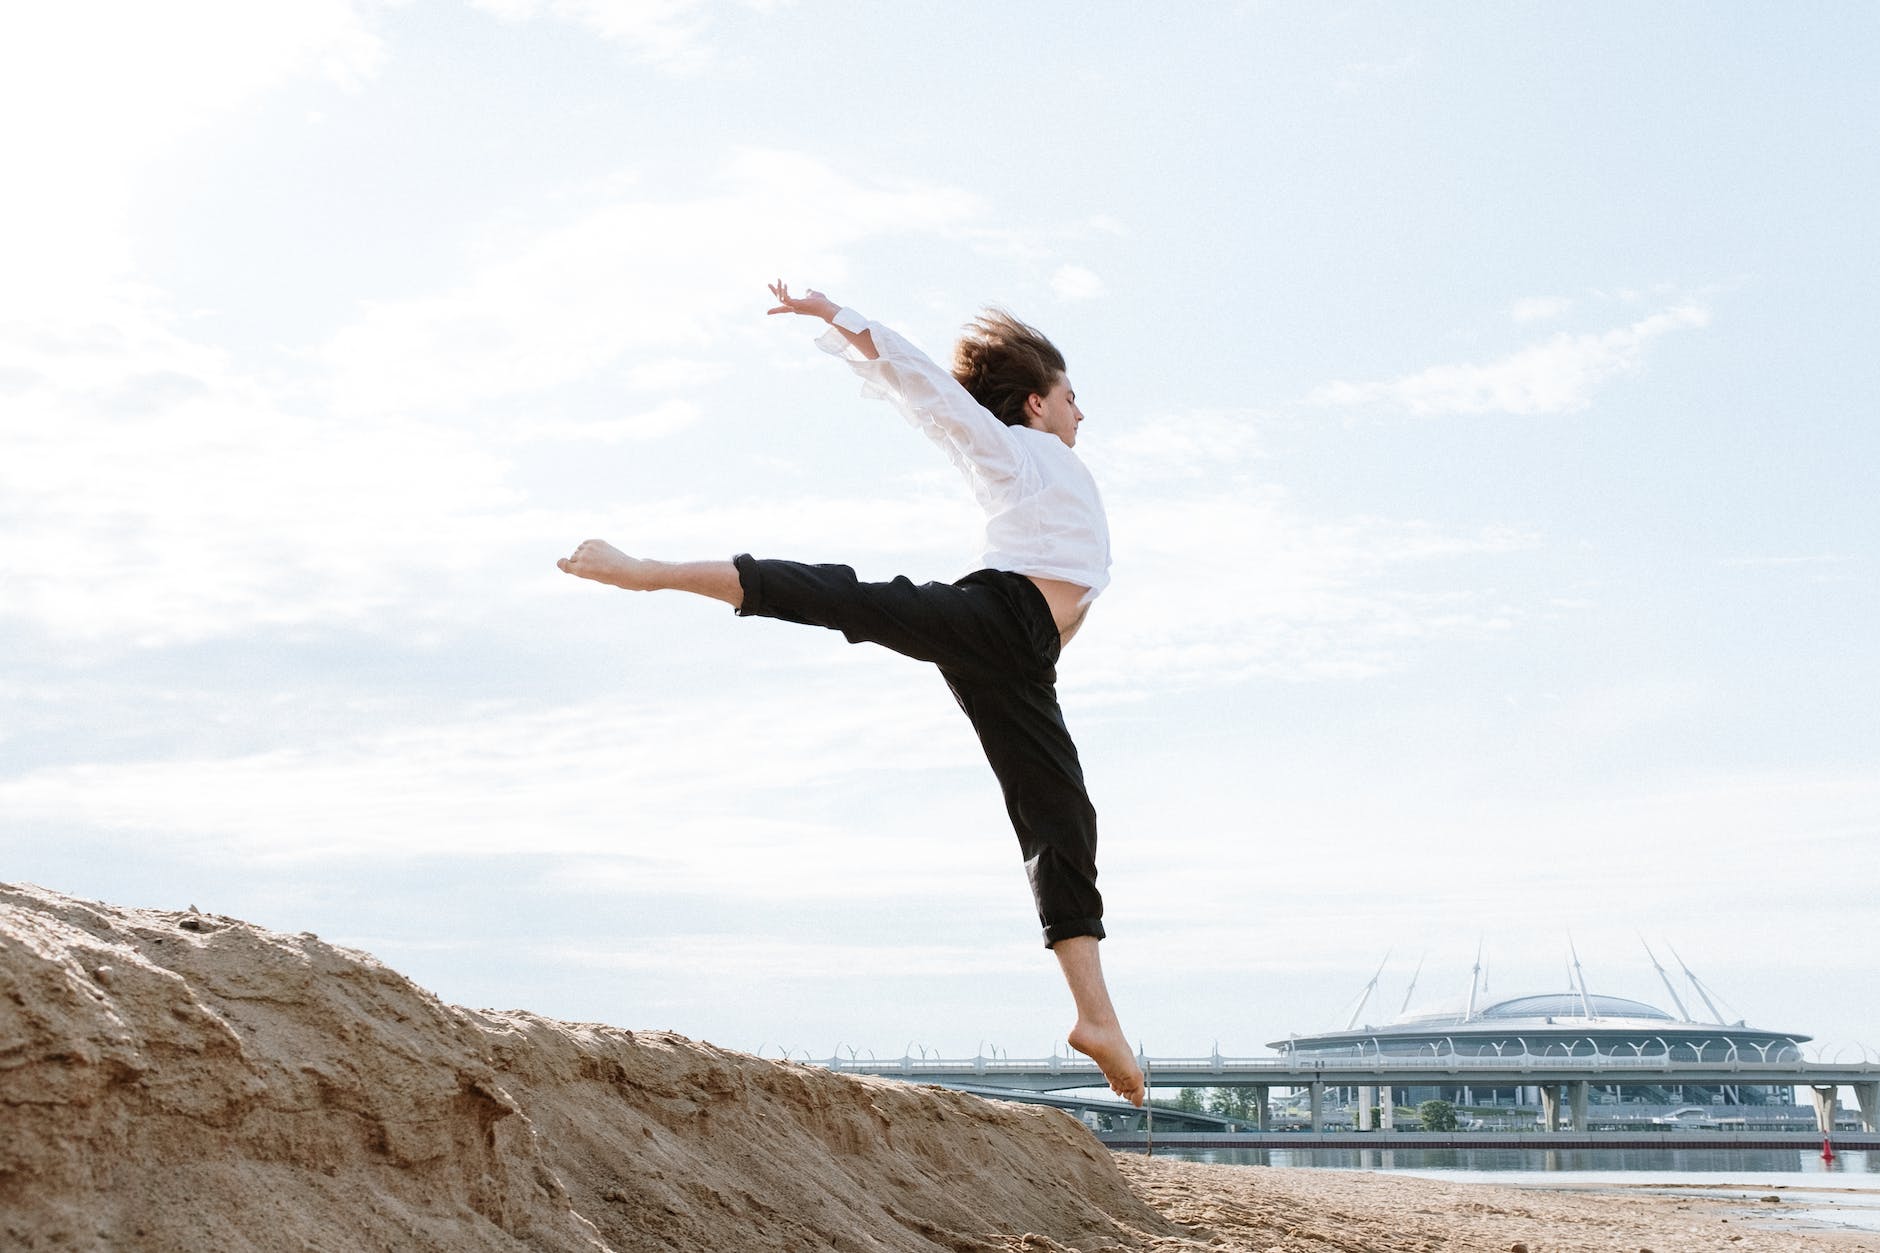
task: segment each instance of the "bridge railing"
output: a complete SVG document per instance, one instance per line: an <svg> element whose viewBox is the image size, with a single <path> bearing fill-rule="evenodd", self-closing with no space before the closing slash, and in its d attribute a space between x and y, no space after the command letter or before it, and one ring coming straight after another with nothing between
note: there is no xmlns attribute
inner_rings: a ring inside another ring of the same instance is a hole
<svg viewBox="0 0 1880 1253"><path fill-rule="evenodd" d="M1673 1058L1662 1053L1631 1056L1616 1054L1532 1054L1476 1055L1446 1053L1427 1056L1357 1055L1308 1058L1147 1057L1158 1073L1205 1073L1224 1076L1272 1075L1277 1078L1308 1078L1319 1075L1493 1071L1498 1072L1564 1069L1602 1073L1639 1073L1728 1072L1745 1076L1831 1074L1880 1078L1880 1063L1837 1064L1736 1058L1709 1060ZM912 1058L864 1061L835 1057L819 1063L835 1070L879 1074L1066 1074L1097 1073L1097 1064L1087 1059L1058 1057L1027 1059L981 1057L966 1059Z"/></svg>

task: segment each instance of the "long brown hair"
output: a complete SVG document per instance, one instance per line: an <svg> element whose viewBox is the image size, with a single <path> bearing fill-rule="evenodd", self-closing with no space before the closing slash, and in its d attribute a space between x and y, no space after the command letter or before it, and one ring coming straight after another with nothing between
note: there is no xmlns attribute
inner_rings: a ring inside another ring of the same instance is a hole
<svg viewBox="0 0 1880 1253"><path fill-rule="evenodd" d="M1009 426L1026 425L1026 400L1032 395L1048 395L1066 372L1063 355L1043 334L1000 309L987 309L966 326L955 349L952 373L973 398Z"/></svg>

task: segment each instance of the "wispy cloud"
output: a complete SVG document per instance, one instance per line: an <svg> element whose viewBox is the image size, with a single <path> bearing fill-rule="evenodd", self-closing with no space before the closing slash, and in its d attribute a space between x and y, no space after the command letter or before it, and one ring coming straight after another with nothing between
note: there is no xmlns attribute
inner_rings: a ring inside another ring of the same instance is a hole
<svg viewBox="0 0 1880 1253"><path fill-rule="evenodd" d="M1219 954L1223 966L1283 969L1288 961L1374 967L1385 936L1426 933L1435 897L1366 898L1358 908L1380 926L1327 927L1327 941L1309 957L1285 951L1285 930L1337 908L1315 892L1295 899L1280 893L1259 919L1233 922L1246 882L1311 883L1324 872L1324 849L1334 846L1385 878L1425 874L1434 848L1464 856L1504 847L1513 832L1532 847L1573 849L1572 858L1547 872L1552 896L1493 895L1458 884L1455 901L1510 962L1519 957L1539 963L1541 947L1562 941L1570 928L1585 950L1637 953L1638 893L1614 890L1610 865L1624 862L1629 884L1688 883L1694 848L1711 869L1703 893L1738 905L1679 915L1686 955L1720 969L1765 969L1786 947L1775 938L1804 915L1819 934L1858 934L1866 898L1857 892L1821 892L1818 871L1822 865L1848 865L1880 827L1880 775L1853 769L1693 775L1535 806L1504 798L1438 811L1405 802L1414 789L1363 786L1344 796L1324 777L1276 782L1259 797L1258 828L1267 832L1311 831L1311 840L1244 839L1248 820L1227 812L1186 814L1180 830L1161 834L1152 850L1134 842L1114 845L1106 868L1112 879L1126 881L1132 898L1161 904L1147 935L1131 936L1135 956L1155 966L1186 944L1195 947L1194 962ZM1862 960L1844 947L1823 960L1847 968ZM1206 856L1211 874L1192 874L1193 859ZM1786 856L1770 858L1771 840L1779 838Z"/></svg>
<svg viewBox="0 0 1880 1253"><path fill-rule="evenodd" d="M1789 555L1771 554L1739 557L1718 561L1723 569L1780 572L1800 577L1813 584L1832 585L1853 583L1864 577L1865 561L1851 554L1818 553Z"/></svg>
<svg viewBox="0 0 1880 1253"><path fill-rule="evenodd" d="M1108 431L1079 450L1108 490L1130 489L1142 484L1147 491L1182 492L1198 479L1221 475L1240 477L1253 471L1262 451L1258 428L1262 415L1250 411L1205 409L1158 415L1119 431Z"/></svg>
<svg viewBox="0 0 1880 1253"><path fill-rule="evenodd" d="M500 548L506 541L490 519L518 502L503 463L464 433L396 420L367 425L326 420L232 363L223 353L179 334L160 311L132 302L96 306L87 322L0 342L0 363L20 379L9 406L14 417L0 435L0 518L11 538L0 552L0 575L9 590L0 612L70 640L162 643L329 618L358 618L403 597L414 573L446 582L469 563L471 535Z"/></svg>
<svg viewBox="0 0 1880 1253"><path fill-rule="evenodd" d="M1369 518L1314 519L1297 512L1283 490L1272 486L1179 499L1125 501L1112 508L1117 534L1126 538L1118 551L1119 583L1100 605L1101 619L1080 642L1079 672L1085 681L1115 692L1217 685L1255 677L1290 680L1364 677L1398 669L1415 649L1443 639L1479 638L1508 630L1524 613L1494 592L1494 578L1468 574L1457 562L1534 548L1535 537L1498 527L1459 533L1412 520ZM1413 569L1451 562L1446 576L1411 578Z"/></svg>
<svg viewBox="0 0 1880 1253"><path fill-rule="evenodd" d="M700 419L700 409L696 404L674 399L642 413L599 419L582 420L566 419L527 419L508 428L505 436L516 441L582 441L609 444L654 439L669 435L693 425Z"/></svg>
<svg viewBox="0 0 1880 1253"><path fill-rule="evenodd" d="M1105 294L1106 289L1102 279L1093 271L1081 265L1066 264L1056 268L1051 277L1051 286L1055 295L1066 301L1079 301L1095 299Z"/></svg>
<svg viewBox="0 0 1880 1253"><path fill-rule="evenodd" d="M767 701L717 689L670 701L608 700L556 709L474 709L436 721L354 733L330 743L229 756L58 766L0 781L0 805L13 823L162 836L199 857L271 862L334 858L512 855L517 848L584 860L583 878L656 893L817 896L928 890L936 873L970 891L1013 874L1008 840L984 840L978 860L948 850L935 813L958 811L955 829L995 828L1002 811L970 732L932 675L910 666L858 686L847 676L794 671L792 698ZM855 824L847 779L915 776L935 771L972 779L964 795L930 804L918 822Z"/></svg>
<svg viewBox="0 0 1880 1253"><path fill-rule="evenodd" d="M1101 599L1077 648L1080 681L1112 698L1157 687L1172 690L1260 678L1292 681L1361 678L1397 670L1421 648L1445 639L1475 639L1505 631L1533 611L1495 592L1499 577L1479 564L1534 550L1541 543L1536 535L1493 524L1459 530L1413 519L1311 513L1274 479L1259 437L1263 415L1247 411L1202 410L1165 414L1091 442L1086 456L1104 486L1112 523L1116 583Z"/></svg>
<svg viewBox="0 0 1880 1253"><path fill-rule="evenodd" d="M714 5L704 0L472 0L474 7L511 21L526 21L546 15L587 29L604 39L618 45L638 59L670 71L689 72L701 69L712 59L707 37Z"/></svg>
<svg viewBox="0 0 1880 1253"><path fill-rule="evenodd" d="M1571 299L1560 297L1528 297L1516 301L1510 308L1509 315L1514 322L1521 324L1552 320L1568 312L1575 304Z"/></svg>
<svg viewBox="0 0 1880 1253"><path fill-rule="evenodd" d="M1333 382L1315 390L1307 399L1312 403L1338 408L1377 407L1404 410L1416 415L1463 413L1558 414L1587 408L1597 388L1614 377L1639 369L1648 344L1674 331L1707 326L1711 315L1702 305L1679 304L1622 327L1598 333L1563 333L1490 362L1439 365L1392 380L1380 382Z"/></svg>
<svg viewBox="0 0 1880 1253"><path fill-rule="evenodd" d="M587 943L536 946L539 955L556 963L601 970L659 972L682 970L697 978L739 977L745 979L825 977L853 980L969 975L975 977L1032 973L1039 963L1035 950L978 946L911 943L844 944L769 934L758 939L747 933L677 936L652 942L603 946Z"/></svg>
<svg viewBox="0 0 1880 1253"><path fill-rule="evenodd" d="M160 5L61 5L32 5L10 11L0 50L0 117L6 118L8 184L22 193L0 197L0 323L11 313L34 323L84 309L105 285L125 279L129 269L129 198L137 174L211 119L296 78L314 77L353 86L379 70L386 53L365 6L349 0L257 5L221 0L181 0Z"/></svg>
<svg viewBox="0 0 1880 1253"><path fill-rule="evenodd" d="M938 233L972 220L985 210L980 198L954 187L856 179L815 158L789 152L746 150L724 163L714 192L690 198L616 197L573 222L510 246L448 291L376 304L325 346L338 405L351 412L389 412L462 408L572 383L613 367L644 371L746 332L762 278L781 268L838 282L848 269L843 250L867 238Z"/></svg>
<svg viewBox="0 0 1880 1253"><path fill-rule="evenodd" d="M1850 554L1817 553L1811 554L1777 555L1761 555L1724 559L1719 563L1728 568L1804 568L1825 569L1847 566L1855 561Z"/></svg>
<svg viewBox="0 0 1880 1253"><path fill-rule="evenodd" d="M745 151L727 161L717 190L694 200L612 200L572 225L539 234L442 293L380 304L333 338L307 378L280 380L201 340L152 293L91 295L66 316L40 308L0 337L0 379L13 417L0 432L1 522L13 538L0 553L0 574L9 589L0 613L65 640L109 648L227 637L253 628L341 622L387 631L415 617L462 621L495 592L524 545L537 548L530 570L594 525L530 506L515 476L526 444L647 442L672 437L694 425L716 367L688 350L752 335L753 278L794 257L808 270L840 276L844 246L870 234L942 230L979 212L975 198L946 188L861 182L795 154ZM864 500L824 509L814 500L770 503L789 523L748 521L749 493L726 517L747 536L809 530L849 536ZM602 371L605 385L685 394L621 414L567 393L518 413L501 398L565 387ZM641 533L713 540L708 509L668 508ZM663 503L640 493L636 516L653 517ZM591 519L592 501L567 506Z"/></svg>

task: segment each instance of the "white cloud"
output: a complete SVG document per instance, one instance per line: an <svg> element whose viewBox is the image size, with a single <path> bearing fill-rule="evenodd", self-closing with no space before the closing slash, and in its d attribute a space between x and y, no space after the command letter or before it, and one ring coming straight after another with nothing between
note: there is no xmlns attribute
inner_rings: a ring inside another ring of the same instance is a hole
<svg viewBox="0 0 1880 1253"><path fill-rule="evenodd" d="M1102 280L1096 273L1085 267L1073 264L1066 264L1058 267L1053 273L1050 280L1052 291L1059 299L1067 301L1079 301L1095 299L1105 294L1106 289Z"/></svg>
<svg viewBox="0 0 1880 1253"><path fill-rule="evenodd" d="M627 371L627 381L630 386L645 390L682 390L696 388L715 381L732 373L732 368L727 362L682 358L673 358L664 360L647 362L633 366Z"/></svg>
<svg viewBox="0 0 1880 1253"><path fill-rule="evenodd" d="M0 338L0 367L14 379L8 421L0 437L0 524L10 540L0 552L0 576L9 591L0 611L68 641L158 643L223 636L266 624L361 618L390 603L411 603L406 584L420 575L436 590L467 569L479 544L500 548L505 534L491 519L517 502L503 464L462 433L392 420L365 426L321 419L235 366L219 351L178 334L161 313L141 304L96 305L91 320Z"/></svg>
<svg viewBox="0 0 1880 1253"><path fill-rule="evenodd" d="M0 126L5 132L9 185L21 193L0 198L0 264L8 278L0 288L0 309L15 309L36 320L82 308L104 284L124 278L129 262L126 228L131 184L138 173L205 122L293 78L315 74L346 86L375 72L385 53L361 6L350 0L302 0L289 4L255 4L240 0L180 0L162 4L37 4L12 7L0 45Z"/></svg>
<svg viewBox="0 0 1880 1253"><path fill-rule="evenodd" d="M1282 971L1287 963L1372 968L1394 937L1433 934L1432 920L1447 909L1466 913L1470 935L1485 933L1499 969L1542 962L1572 932L1583 953L1640 954L1635 934L1647 916L1653 929L1675 931L1679 949L1709 973L1780 966L1796 917L1808 916L1817 935L1861 934L1868 899L1857 891L1822 891L1820 867L1858 865L1880 826L1880 776L1859 770L1707 773L1536 801L1487 787L1471 791L1465 804L1417 804L1415 789L1380 780L1360 761L1324 774L1270 781L1258 798L1258 839L1246 839L1247 820L1231 813L1185 815L1179 830L1159 831L1152 849L1138 840L1112 843L1104 870L1137 904L1131 960L1173 968L1180 948L1193 947L1193 962ZM1248 883L1310 884L1322 878L1327 847L1363 865L1371 882L1418 881L1427 889L1418 894L1364 893L1347 906L1317 893L1278 892L1258 917L1235 922ZM1514 857L1499 891L1484 894L1477 879L1431 877L1432 850L1461 861L1506 855L1517 844L1529 854ZM1286 952L1284 936L1309 923L1326 927L1326 941L1309 956ZM1830 966L1856 967L1863 958L1844 944L1822 958ZM1573 850L1553 862L1531 850ZM1204 858L1211 873L1197 877L1190 868ZM1326 911L1351 910L1348 926ZM1111 826L1131 825L1111 807Z"/></svg>
<svg viewBox="0 0 1880 1253"><path fill-rule="evenodd" d="M684 970L693 979L800 979L819 976L852 981L922 977L1028 975L1040 964L1034 948L1024 948L906 943L844 944L770 934L758 940L746 932L687 935L641 943L603 947L591 944L537 945L536 953L557 965L606 970L663 973Z"/></svg>
<svg viewBox="0 0 1880 1253"><path fill-rule="evenodd" d="M1160 484L1164 490L1181 490L1194 480L1249 471L1261 452L1257 414L1240 410L1200 410L1160 415L1122 431L1110 432L1080 451L1107 490L1127 489L1137 484Z"/></svg>
<svg viewBox="0 0 1880 1253"><path fill-rule="evenodd" d="M717 180L719 190L689 199L617 199L564 226L507 249L449 292L373 305L358 322L334 336L325 349L340 405L353 412L402 412L430 408L460 409L482 401L564 385L618 364L630 370L649 368L744 332L765 297L761 283L780 269L838 282L847 271L841 249L872 236L942 232L975 218L984 206L971 194L939 185L858 181L813 158L786 152L747 150L729 159Z"/></svg>
<svg viewBox="0 0 1880 1253"><path fill-rule="evenodd" d="M1711 717L1727 716L1719 693L1708 685L1679 679L1653 678L1624 684L1588 687L1566 694L1540 716L1551 738L1566 744L1615 744L1625 736L1636 736L1651 729L1693 725Z"/></svg>
<svg viewBox="0 0 1880 1253"><path fill-rule="evenodd" d="M1231 683L1253 677L1288 679L1361 678L1397 669L1414 648L1444 639L1474 639L1505 631L1524 614L1455 567L1441 576L1417 575L1422 567L1519 552L1536 546L1536 538L1493 526L1462 534L1417 521L1359 517L1319 520L1301 514L1280 487L1248 483L1238 490L1177 491L1168 495L1112 495L1110 501L1118 581L1099 603L1078 644L1077 681L1115 694Z"/></svg>
<svg viewBox="0 0 1880 1253"><path fill-rule="evenodd" d="M1557 414L1586 408L1599 384L1639 368L1647 344L1676 330L1707 326L1709 311L1695 304L1680 304L1623 327L1600 333L1561 334L1489 363L1440 365L1387 382L1335 382L1313 391L1308 401L1336 407L1387 406L1419 415L1449 413Z"/></svg>
<svg viewBox="0 0 1880 1253"><path fill-rule="evenodd" d="M440 722L370 730L303 748L229 756L63 765L0 780L0 805L16 828L37 823L163 839L199 858L270 862L435 855L507 856L524 847L535 855L568 857L556 886L798 899L923 892L1004 893L1017 871L1009 836L995 838L1003 810L969 730L931 673L906 665L856 684L854 674L792 670L789 697L754 696L764 679L655 702L615 699L549 710L471 708ZM897 778L901 789L931 787L931 775L971 777L899 821L855 823L855 788L864 799ZM961 829L986 829L989 837L962 851L956 836Z"/></svg>
<svg viewBox="0 0 1880 1253"><path fill-rule="evenodd" d="M1514 322L1522 324L1555 319L1568 311L1574 306L1571 299L1556 297L1531 297L1518 300L1510 307L1509 315Z"/></svg>
<svg viewBox="0 0 1880 1253"><path fill-rule="evenodd" d="M0 431L0 576L7 589L0 614L86 653L239 636L255 629L339 623L381 634L443 625L461 631L500 603L511 616L563 589L538 582L549 558L596 528L661 553L709 552L762 544L783 553L840 554L872 577L956 566L977 521L970 502L949 477L933 491L886 495L695 498L665 482L620 501L578 496L548 510L530 505L515 481L513 459L535 442L647 442L696 425L700 407L677 398L621 417L517 419L483 432L460 421L322 417L305 394L243 373L221 351L186 338L156 309L121 303L70 329L0 337L0 385L8 389L9 422Z"/></svg>
<svg viewBox="0 0 1880 1253"><path fill-rule="evenodd" d="M311 419L229 362L225 353L180 334L155 295L131 283L127 224L136 180L206 123L296 78L319 77L350 87L377 70L385 54L364 6L345 0L256 5L238 0L184 0L175 4L31 4L10 15L0 49L0 112L12 186L32 191L0 199L0 378L8 414L0 435L1 578L8 590L0 611L70 640L188 638L324 613L355 614L381 593L348 576L391 529L396 500L421 517L428 504L459 515L480 488L501 499L488 459L459 441L418 437L400 423L361 439ZM422 524L403 533L422 540L440 532ZM454 484L416 472L423 466L454 475Z"/></svg>
<svg viewBox="0 0 1880 1253"><path fill-rule="evenodd" d="M1078 645L1078 681L1111 695L1233 682L1255 676L1288 680L1367 677L1399 668L1414 648L1443 639L1475 639L1506 630L1528 611L1508 605L1461 563L1534 549L1538 537L1491 525L1462 533L1419 521L1360 516L1317 518L1303 512L1283 487L1257 477L1263 458L1256 414L1243 411L1198 411L1164 415L1091 445L1086 455L1106 493L1115 547L1115 584L1102 596Z"/></svg>
<svg viewBox="0 0 1880 1253"><path fill-rule="evenodd" d="M709 5L702 0L472 0L474 6L508 21L526 21L545 13L558 19L587 28L604 39L620 45L641 59L671 70L685 71L698 69L710 58L705 36L709 24Z"/></svg>
<svg viewBox="0 0 1880 1253"><path fill-rule="evenodd" d="M1789 555L1761 555L1722 559L1719 564L1726 568L1800 569L1821 572L1843 572L1857 563L1851 554L1816 553Z"/></svg>
<svg viewBox="0 0 1880 1253"><path fill-rule="evenodd" d="M656 391L694 392L723 368L686 351L754 335L752 313L763 306L760 280L780 265L841 279L844 246L874 234L945 231L982 211L976 198L944 187L857 181L797 154L745 151L727 161L713 190L687 200L614 200L567 227L546 231L486 263L451 292L380 304L330 341L311 381L287 384L243 367L218 347L192 339L155 293L116 291L106 276L65 311L36 307L0 324L0 377L12 418L0 432L0 521L9 536L0 564L9 591L0 612L50 635L106 648L227 637L257 627L340 621L392 630L417 618L442 622L489 601L491 573L527 544L557 550L594 524L591 502L573 524L525 507L510 464L531 441L654 441L695 425L701 405L690 393L615 417L572 395L479 429L475 411L519 393L565 387L605 370L609 382ZM785 525L729 511L745 536L820 529L845 548L867 500L826 508L796 500L769 504ZM687 534L709 538L710 510L669 511ZM658 513L643 496L613 518ZM645 533L666 534L676 524L655 517Z"/></svg>
<svg viewBox="0 0 1880 1253"><path fill-rule="evenodd" d="M609 444L660 438L687 428L699 421L700 411L698 405L683 401L670 401L645 412L612 418L587 420L540 419L525 420L508 429L507 437L518 442L537 440L588 441Z"/></svg>

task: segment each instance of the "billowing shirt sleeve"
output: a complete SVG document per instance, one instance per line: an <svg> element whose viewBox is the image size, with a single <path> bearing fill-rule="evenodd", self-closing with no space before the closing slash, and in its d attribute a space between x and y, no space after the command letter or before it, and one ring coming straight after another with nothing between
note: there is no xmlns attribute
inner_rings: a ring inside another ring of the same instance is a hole
<svg viewBox="0 0 1880 1253"><path fill-rule="evenodd" d="M1013 483L1021 473L1022 459L1005 424L978 403L953 376L893 330L844 308L833 318L834 327L819 338L817 346L845 360L864 381L864 395L887 399L910 423L936 441L972 482L977 494L997 493L1000 487ZM867 330L879 356L867 360L840 332L844 329L855 335Z"/></svg>

